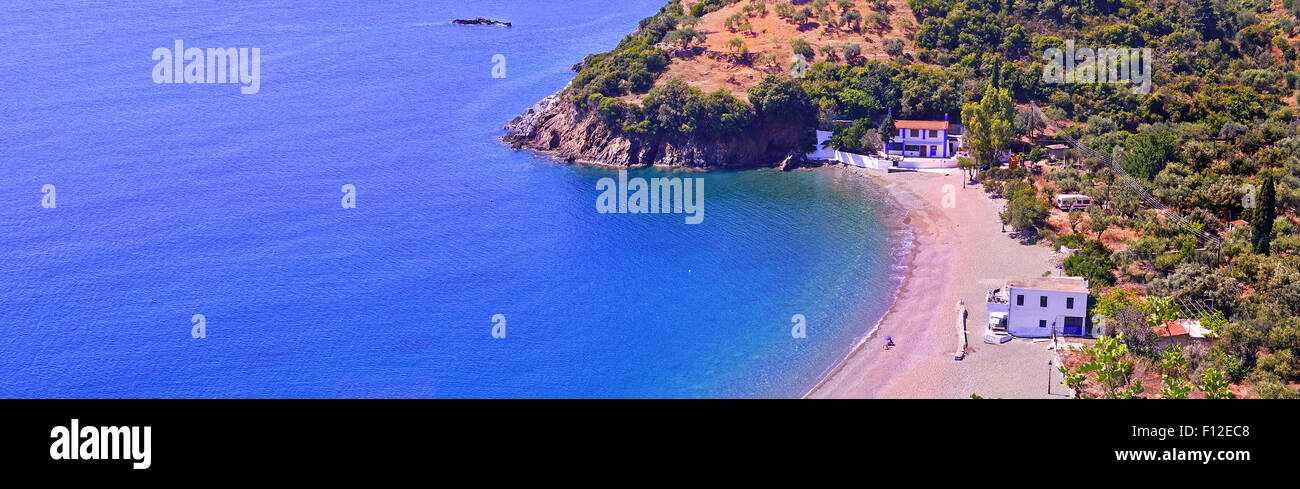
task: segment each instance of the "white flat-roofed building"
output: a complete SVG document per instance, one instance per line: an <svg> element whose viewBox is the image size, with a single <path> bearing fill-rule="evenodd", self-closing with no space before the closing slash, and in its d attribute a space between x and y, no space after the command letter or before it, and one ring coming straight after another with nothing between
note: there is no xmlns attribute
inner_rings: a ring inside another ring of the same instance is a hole
<svg viewBox="0 0 1300 489"><path fill-rule="evenodd" d="M990 290L986 304L989 325L991 329L1004 329L1010 334L1021 337L1050 337L1053 332L1062 336L1085 336L1088 331L1086 324L1088 289L1087 280L1081 277L1021 277L1008 279L1005 289Z"/></svg>

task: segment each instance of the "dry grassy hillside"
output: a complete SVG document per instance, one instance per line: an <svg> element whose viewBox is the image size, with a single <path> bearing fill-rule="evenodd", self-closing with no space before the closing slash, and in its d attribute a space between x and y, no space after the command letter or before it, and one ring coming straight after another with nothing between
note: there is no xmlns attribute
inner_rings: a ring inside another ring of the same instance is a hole
<svg viewBox="0 0 1300 489"><path fill-rule="evenodd" d="M863 16L861 33L844 26L836 27L828 33L815 17L801 26L791 19L778 17L775 6L786 1L767 0L767 14L747 17L753 32L729 30L725 25L727 18L742 13L745 6L751 4L751 0L743 0L703 16L695 29L705 34L708 39L702 44L706 52L692 56L674 56L668 69L657 78L656 85L675 77L707 92L725 88L741 99L746 96L747 88L756 84L767 73L788 73L793 52L790 41L799 38L808 41L817 52L812 62L828 61L821 48L828 45L834 47L836 55L828 60L844 63L842 47L847 44L858 44L863 52L857 63L873 60L886 60L894 57L886 53L882 40L889 37L903 40L903 56L915 59L915 47L900 25L915 24L913 13L905 0L888 0L884 10L890 22L882 29L875 28L868 19L874 10L870 1L855 0L853 9ZM737 62L734 57L724 55L735 51L728 43L734 38L742 39L748 51L757 55L775 55L776 64L763 60L764 56L755 56L752 62ZM700 0L682 0L683 8L687 11ZM624 97L628 102L635 103L645 97L641 94ZM812 2L802 2L794 6L799 9ZM830 8L838 13L842 11L832 2Z"/></svg>

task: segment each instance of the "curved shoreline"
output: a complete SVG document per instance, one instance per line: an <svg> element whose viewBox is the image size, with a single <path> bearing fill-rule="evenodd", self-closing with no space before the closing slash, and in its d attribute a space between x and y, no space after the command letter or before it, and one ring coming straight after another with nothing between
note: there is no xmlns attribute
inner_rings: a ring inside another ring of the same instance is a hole
<svg viewBox="0 0 1300 489"><path fill-rule="evenodd" d="M964 398L975 392L985 397L1047 397L1043 370L1036 368L1052 357L1043 345L1028 340L989 346L977 340L982 335L984 295L1013 275L1035 276L1052 271L1049 248L1023 244L1001 230L996 216L1001 203L988 197L980 186L962 186L963 173L955 169L945 174L929 172L883 174L845 166L844 171L881 188L891 201L907 212L914 239L904 278L888 311L842 360L811 387L801 398ZM953 358L958 345L953 329L956 302L965 301L968 311L966 338L975 335L962 362ZM892 336L897 346L885 351L883 336Z"/></svg>
<svg viewBox="0 0 1300 489"><path fill-rule="evenodd" d="M903 187L881 175L846 166L844 171L879 188L892 207L905 215L902 224L911 230L913 241L907 256L902 262L906 267L903 279L895 290L891 306L866 334L861 337L844 357L803 394L800 398L829 397L842 397L834 385L853 365L869 363L876 367L886 359L882 355L869 353L868 345L878 346L883 354L883 342L878 334L884 329L896 335L908 318L904 315L905 310L934 311L926 302L926 297L934 297L933 288L917 287L918 282L941 282L941 277L928 278L918 273L923 269L929 271L937 264L946 265L950 257L932 238L933 230L948 218L935 212L931 205L911 190ZM856 386L867 388L854 393L872 398L889 380L880 375L884 369L873 368L874 375L858 379L866 381ZM917 336L909 336L909 340L899 337L897 342L910 341ZM889 352L915 351L898 348Z"/></svg>
<svg viewBox="0 0 1300 489"><path fill-rule="evenodd" d="M891 267L902 267L903 274L897 285L891 288L889 306L883 314L864 332L854 336L853 344L836 358L834 363L822 370L816 377L816 382L813 387L807 389L798 397L803 399L808 397L842 369L846 361L859 351L863 345L873 338L884 322L895 312L904 286L910 277L914 268L917 251L915 240L917 229L916 225L911 223L912 213L883 182L870 175L865 176L857 173L860 169L843 165L826 164L818 166L818 170L838 172L837 177L852 178L860 181L871 187L884 199L882 215L887 219L886 230L891 234L899 230L905 230L911 234L910 238L886 239L886 246L906 246L906 252L901 256L896 257L896 261Z"/></svg>

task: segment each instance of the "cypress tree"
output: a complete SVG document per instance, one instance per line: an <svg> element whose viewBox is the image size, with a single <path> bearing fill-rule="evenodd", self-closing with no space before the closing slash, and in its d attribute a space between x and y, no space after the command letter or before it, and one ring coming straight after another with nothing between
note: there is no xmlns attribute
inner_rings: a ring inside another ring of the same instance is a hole
<svg viewBox="0 0 1300 489"><path fill-rule="evenodd" d="M897 130L895 126L891 111L881 123L878 130L882 140L886 147L886 152L889 148L889 145L893 142L896 136Z"/></svg>
<svg viewBox="0 0 1300 489"><path fill-rule="evenodd" d="M1257 253L1266 255L1270 253L1270 242L1274 220L1276 216L1274 179L1272 175L1267 175L1264 180L1257 199L1253 225L1254 231L1253 244Z"/></svg>
<svg viewBox="0 0 1300 489"><path fill-rule="evenodd" d="M1212 0L1193 0L1194 4L1190 13L1190 22L1191 26L1201 33L1203 41L1209 41L1220 37L1217 16L1215 12Z"/></svg>

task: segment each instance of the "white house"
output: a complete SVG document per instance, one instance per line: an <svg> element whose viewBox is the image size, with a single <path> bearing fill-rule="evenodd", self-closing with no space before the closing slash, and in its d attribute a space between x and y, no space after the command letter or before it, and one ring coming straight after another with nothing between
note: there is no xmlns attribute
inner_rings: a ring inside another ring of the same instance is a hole
<svg viewBox="0 0 1300 489"><path fill-rule="evenodd" d="M945 115L945 120L941 121L911 120L895 120L894 125L896 129L892 142L885 149L886 154L910 157L937 158L950 158L955 156L960 146L960 138L956 135L950 135L950 125Z"/></svg>
<svg viewBox="0 0 1300 489"><path fill-rule="evenodd" d="M1009 279L1003 289L990 290L986 303L989 328L993 330L1003 330L1017 337L1050 337L1053 331L1060 336L1083 336L1087 334L1086 317L1088 286L1086 279L1079 277L1027 277Z"/></svg>

